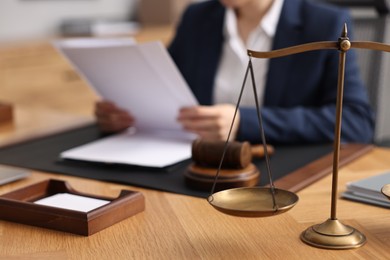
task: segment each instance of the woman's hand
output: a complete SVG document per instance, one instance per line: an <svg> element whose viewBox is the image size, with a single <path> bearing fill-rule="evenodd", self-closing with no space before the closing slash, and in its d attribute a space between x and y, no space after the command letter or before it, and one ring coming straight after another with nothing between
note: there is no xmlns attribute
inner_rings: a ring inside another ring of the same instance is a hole
<svg viewBox="0 0 390 260"><path fill-rule="evenodd" d="M133 116L128 112L118 107L113 103L109 101L100 101L95 104L95 114L99 128L104 132L118 132L124 130L129 127L133 125L135 120Z"/></svg>
<svg viewBox="0 0 390 260"><path fill-rule="evenodd" d="M207 106L202 106L186 107L181 109L179 113L178 120L183 126L184 129L190 132L197 134L201 138L212 140L226 140L228 136L235 110L235 106L230 104L219 104L221 105ZM230 140L234 140L236 137L240 119L239 112L238 110L235 120L230 138Z"/></svg>

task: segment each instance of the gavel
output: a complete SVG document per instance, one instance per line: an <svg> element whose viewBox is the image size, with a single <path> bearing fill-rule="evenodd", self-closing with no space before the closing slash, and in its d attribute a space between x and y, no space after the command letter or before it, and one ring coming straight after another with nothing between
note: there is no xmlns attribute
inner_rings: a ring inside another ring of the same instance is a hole
<svg viewBox="0 0 390 260"><path fill-rule="evenodd" d="M216 190L220 190L228 188L243 187L248 187L255 186L258 182L260 176L260 172L252 162L252 157L264 157L264 149L262 145L252 145L248 142L241 142L233 141L229 142L219 141L211 141L198 139L192 142L192 158L193 162L188 168L185 174L186 184L195 189L208 190L212 187L218 169L220 168L218 181L216 183ZM269 145L266 150L270 154L274 154L274 148Z"/></svg>
<svg viewBox="0 0 390 260"><path fill-rule="evenodd" d="M221 168L239 169L247 167L251 162L253 157L257 157L260 158L264 157L265 152L262 145L252 145L248 142L240 142L234 141L230 142L218 141L210 141L198 139L193 141L192 148L192 158L193 162L200 166L218 168L225 149L226 148L224 159L222 163ZM267 151L270 156L274 153L274 149L271 145L267 145Z"/></svg>

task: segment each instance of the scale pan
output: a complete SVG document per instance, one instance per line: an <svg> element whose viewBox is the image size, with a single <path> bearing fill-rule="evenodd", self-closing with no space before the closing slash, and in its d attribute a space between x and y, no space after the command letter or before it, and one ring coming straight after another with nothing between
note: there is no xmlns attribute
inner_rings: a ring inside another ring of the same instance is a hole
<svg viewBox="0 0 390 260"><path fill-rule="evenodd" d="M215 193L208 198L208 202L216 209L223 213L234 216L243 217L266 217L280 214L285 212L295 206L299 199L296 194L288 191L275 188L274 190L275 194L275 201L278 208L274 208L273 197L271 192L271 188L249 187L251 188L246 187L242 188L238 188L225 190Z"/></svg>
<svg viewBox="0 0 390 260"><path fill-rule="evenodd" d="M382 194L385 195L389 200L390 198L390 184L386 184L388 185L384 185L381 190Z"/></svg>

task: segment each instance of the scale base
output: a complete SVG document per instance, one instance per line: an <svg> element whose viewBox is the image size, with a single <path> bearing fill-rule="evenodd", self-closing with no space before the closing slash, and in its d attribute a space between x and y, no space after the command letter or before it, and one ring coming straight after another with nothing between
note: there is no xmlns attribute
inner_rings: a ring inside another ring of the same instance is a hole
<svg viewBox="0 0 390 260"><path fill-rule="evenodd" d="M329 219L322 224L318 224L310 227L303 232L300 237L302 241L312 246L320 248L331 249L348 249L357 248L365 244L366 238L362 233L355 229L349 226L343 224L336 219Z"/></svg>

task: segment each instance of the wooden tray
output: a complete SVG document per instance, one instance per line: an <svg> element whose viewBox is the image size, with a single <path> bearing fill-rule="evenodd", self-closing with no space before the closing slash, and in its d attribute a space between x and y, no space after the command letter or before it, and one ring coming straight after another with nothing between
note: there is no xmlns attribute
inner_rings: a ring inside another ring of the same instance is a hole
<svg viewBox="0 0 390 260"><path fill-rule="evenodd" d="M145 203L144 196L139 192L123 190L117 198L112 198L89 195L84 193L78 192L71 188L67 182L59 180L51 179L35 184L4 194L0 196L0 219L29 225L47 228L87 236L91 235L118 222L145 210ZM67 193L92 198L111 201L107 204L87 212L78 211L36 204L33 202L40 199L51 196L60 193Z"/></svg>

